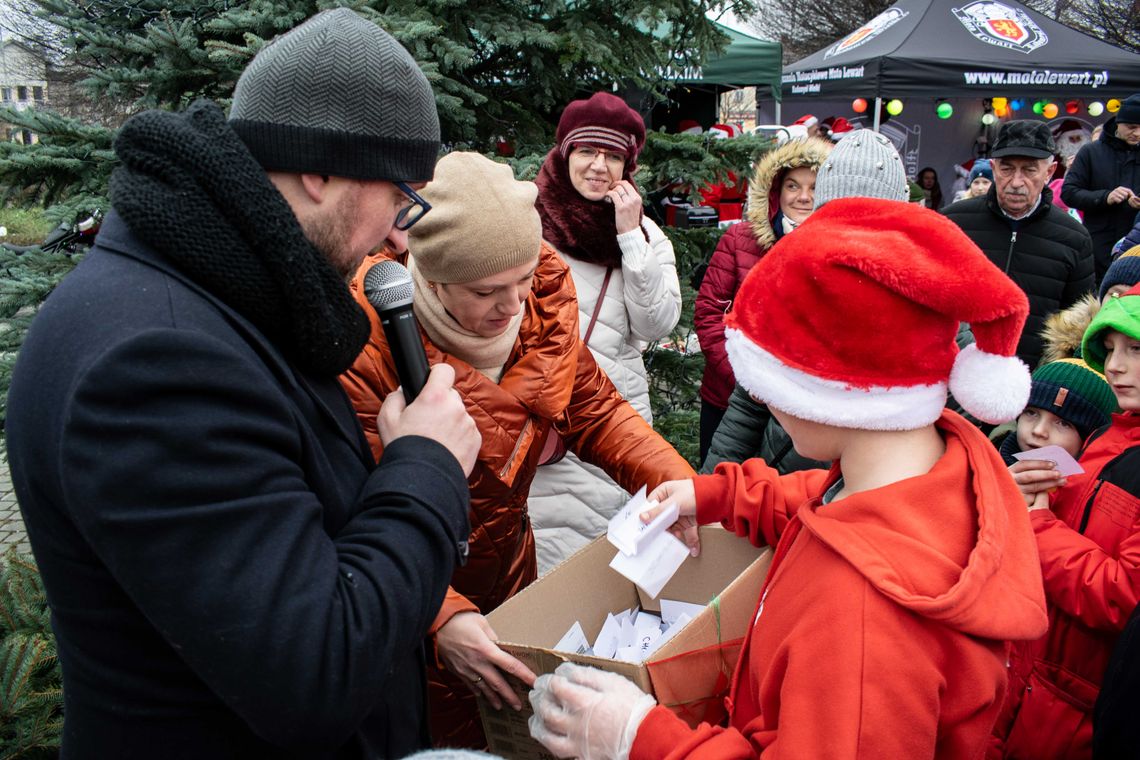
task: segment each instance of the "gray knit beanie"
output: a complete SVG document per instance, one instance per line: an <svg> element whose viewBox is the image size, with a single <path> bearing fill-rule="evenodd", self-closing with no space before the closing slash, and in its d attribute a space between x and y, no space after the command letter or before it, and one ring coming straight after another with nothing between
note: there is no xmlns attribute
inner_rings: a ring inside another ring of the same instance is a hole
<svg viewBox="0 0 1140 760"><path fill-rule="evenodd" d="M386 32L346 7L321 12L268 44L251 61L238 80L229 119L232 127L265 170L332 175L359 179L419 182L431 180L440 145L440 129L434 96L428 81L410 54Z"/></svg>
<svg viewBox="0 0 1140 760"><path fill-rule="evenodd" d="M841 138L817 172L814 195L814 208L818 209L827 202L836 198L861 197L906 201L908 197L908 185L900 155L887 137L867 129L860 129L848 133Z"/></svg>

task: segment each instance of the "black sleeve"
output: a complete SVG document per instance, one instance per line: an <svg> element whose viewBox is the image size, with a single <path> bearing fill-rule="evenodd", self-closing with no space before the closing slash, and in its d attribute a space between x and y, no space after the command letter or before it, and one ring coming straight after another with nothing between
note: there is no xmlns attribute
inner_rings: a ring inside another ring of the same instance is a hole
<svg viewBox="0 0 1140 760"><path fill-rule="evenodd" d="M730 396L728 406L720 424L714 434L708 452L700 470L702 474L711 473L717 464L727 461L732 462L740 462L758 455L762 446L765 430L771 415L765 406L754 401L738 383Z"/></svg>
<svg viewBox="0 0 1140 760"><path fill-rule="evenodd" d="M325 532L322 505L307 482L296 408L260 367L220 341L188 331L154 329L113 348L79 379L66 418L60 466L68 510L87 541L142 613L194 671L258 735L281 746L336 745L344 741L378 702L392 664L414 656L440 605L452 573L456 542L467 536L468 488L459 465L443 446L423 438L397 439L362 484L353 515L336 536Z"/></svg>
<svg viewBox="0 0 1140 760"><path fill-rule="evenodd" d="M1082 228L1082 241L1079 248L1075 252L1075 262L1070 272L1069 280L1065 284L1061 302L1060 309L1068 308L1088 293L1095 293L1097 288L1095 270L1095 263L1091 238Z"/></svg>
<svg viewBox="0 0 1140 760"><path fill-rule="evenodd" d="M1092 170L1091 164L1092 158L1092 145L1082 146L1075 157L1071 166L1066 172L1061 191L1061 200L1068 206L1084 211L1105 205L1107 196L1113 188L1106 188L1094 189L1090 187Z"/></svg>

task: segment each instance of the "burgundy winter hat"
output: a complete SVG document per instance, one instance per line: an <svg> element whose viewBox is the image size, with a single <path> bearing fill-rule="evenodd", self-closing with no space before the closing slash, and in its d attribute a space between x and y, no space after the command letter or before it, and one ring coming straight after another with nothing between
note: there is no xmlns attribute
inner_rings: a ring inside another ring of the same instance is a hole
<svg viewBox="0 0 1140 760"><path fill-rule="evenodd" d="M947 386L965 410L986 422L999 423L1013 418L1023 410L1030 393L1030 373L1014 353L1029 309L1025 294L983 255L957 225L935 212L902 202L867 198L840 198L818 209L791 235L784 236L746 277L726 318L726 348L737 381L756 398L796 417L841 427L881 430L912 430L936 421L945 405ZM955 340L960 321L970 323L977 343L959 352Z"/></svg>
<svg viewBox="0 0 1140 760"><path fill-rule="evenodd" d="M627 170L631 173L636 167L636 158L645 142L646 132L643 118L619 97L603 92L597 92L588 99L572 101L563 112L556 131L555 142L562 156L567 157L575 145L586 145L605 150L620 151L627 156Z"/></svg>

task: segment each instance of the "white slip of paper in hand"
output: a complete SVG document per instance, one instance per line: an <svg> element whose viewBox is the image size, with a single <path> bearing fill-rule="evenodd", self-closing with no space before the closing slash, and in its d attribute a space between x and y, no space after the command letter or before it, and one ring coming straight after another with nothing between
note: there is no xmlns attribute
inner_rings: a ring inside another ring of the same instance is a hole
<svg viewBox="0 0 1140 760"><path fill-rule="evenodd" d="M611 562L610 567L637 585L651 598L656 598L681 565L689 555L689 547L669 533L663 533L657 537L636 556L630 556L619 551Z"/></svg>
<svg viewBox="0 0 1140 760"><path fill-rule="evenodd" d="M647 524L641 521L642 513L657 506L659 502L647 500L646 486L643 486L609 522L607 530L607 540L625 554L637 555L651 542L677 520L679 509L674 502Z"/></svg>

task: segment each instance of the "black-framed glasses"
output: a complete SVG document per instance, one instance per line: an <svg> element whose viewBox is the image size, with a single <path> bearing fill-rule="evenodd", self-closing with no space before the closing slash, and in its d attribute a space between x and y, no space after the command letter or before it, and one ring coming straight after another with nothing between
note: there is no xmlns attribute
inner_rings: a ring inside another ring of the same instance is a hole
<svg viewBox="0 0 1140 760"><path fill-rule="evenodd" d="M400 209L396 216L394 227L399 230L408 230L416 223L432 208L430 204L420 196L407 184L401 181L397 181L393 183L409 200L409 204Z"/></svg>

